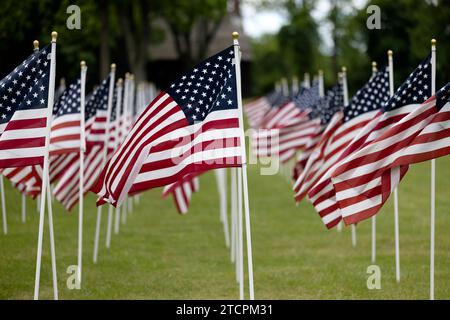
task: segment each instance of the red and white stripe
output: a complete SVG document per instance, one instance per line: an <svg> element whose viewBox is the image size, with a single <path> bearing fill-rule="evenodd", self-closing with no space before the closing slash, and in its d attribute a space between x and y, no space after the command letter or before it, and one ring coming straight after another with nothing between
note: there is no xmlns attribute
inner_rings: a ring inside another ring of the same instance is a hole
<svg viewBox="0 0 450 320"><path fill-rule="evenodd" d="M259 127L260 124L266 114L270 109L270 104L267 98L265 97L261 97L244 105L244 111L247 117L248 122L251 128L255 128Z"/></svg>
<svg viewBox="0 0 450 320"><path fill-rule="evenodd" d="M50 137L50 156L62 154L66 153L79 152L80 148L80 122L81 124L79 112L78 114L70 114L57 117L52 120L51 132Z"/></svg>
<svg viewBox="0 0 450 320"><path fill-rule="evenodd" d="M187 214L188 210L193 193L199 191L199 180L198 176L186 175L182 180L169 185L164 187L163 194L163 198L170 194L172 194L177 209L180 214Z"/></svg>
<svg viewBox="0 0 450 320"><path fill-rule="evenodd" d="M446 104L441 110L437 110L435 97L432 97L421 105L412 105L405 107L409 112L399 121L390 126L364 147L355 153L332 173L332 179L345 223L350 224L369 218L378 212L407 171L410 164L428 160L450 154L450 103Z"/></svg>
<svg viewBox="0 0 450 320"><path fill-rule="evenodd" d="M202 122L189 125L184 113L174 100L166 92L161 92L159 96L147 107L131 129L121 146L108 163L93 191L100 195L99 203L110 202L115 205L120 204L127 194L134 194L155 187L166 185L177 181L189 173L213 169L240 165L242 150L240 142L241 131L239 127L238 109L234 109L211 112Z"/></svg>
<svg viewBox="0 0 450 320"><path fill-rule="evenodd" d="M339 110L332 118L326 129L324 131L319 142L311 154L302 173L296 181L294 185L295 197L296 201L301 201L306 195L309 190L317 183L320 178L339 156L341 151L340 144L333 144L332 137L338 133L342 123L343 116L343 112Z"/></svg>
<svg viewBox="0 0 450 320"><path fill-rule="evenodd" d="M45 139L47 130L46 125L46 108L22 110L15 111L10 121L0 126L0 168L17 167L23 167L33 165L42 164L46 150L45 143Z"/></svg>
<svg viewBox="0 0 450 320"><path fill-rule="evenodd" d="M326 167L318 171L319 179L308 191L308 196L325 225L330 228L336 225L341 219L341 214L336 199L333 185L330 176L334 169L342 161L342 155L346 148L358 134L362 128L370 122L378 113L378 111L372 111L360 115L341 125L329 139L328 145L324 153L324 161Z"/></svg>
<svg viewBox="0 0 450 320"><path fill-rule="evenodd" d="M79 179L80 165L79 156L77 155L69 167L66 168L63 174L60 178L53 191L55 198L62 203L65 208L70 211L75 206L79 200ZM89 149L85 152L84 171L84 180L83 193L84 195L90 190L97 180L102 169L103 157L103 145L97 144L87 148Z"/></svg>

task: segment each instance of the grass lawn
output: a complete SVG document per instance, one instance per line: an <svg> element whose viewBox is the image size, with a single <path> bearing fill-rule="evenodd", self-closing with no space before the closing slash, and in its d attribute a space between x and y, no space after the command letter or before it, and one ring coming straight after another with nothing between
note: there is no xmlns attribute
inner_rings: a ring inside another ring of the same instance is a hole
<svg viewBox="0 0 450 320"><path fill-rule="evenodd" d="M366 269L371 263L371 221L360 223L357 228L357 247L352 249L350 228L345 228L341 234L335 230L327 231L309 203L305 202L295 207L292 190L283 176L260 176L258 166L250 166L249 179L254 265L255 298L260 299L429 299L429 232L430 163L422 163L411 168L399 188L400 224L401 282L395 282L394 239L394 221L392 204L390 200L377 217L377 261L382 273L381 290L368 290ZM69 290L66 285L68 275L66 269L77 262L77 208L70 215L54 202L54 215L59 292L61 299L238 299L238 290L219 218L217 193L214 175L210 173L200 178L201 192L194 195L190 212L185 216L177 215L172 199L162 200L160 189L146 192L125 225L121 225L120 234L113 236L110 251L106 250L104 242L106 225L106 214L104 209L99 260L95 266L92 261L93 242L96 212L92 194L86 199L83 268L83 282L81 290ZM27 221L23 224L20 219L20 195L6 183L9 235L0 234L0 299L29 299L33 298L38 222L35 201L27 201ZM450 299L450 158L437 159L436 274L436 299ZM41 298L52 299L51 266L49 252L48 229L46 224L41 281Z"/></svg>

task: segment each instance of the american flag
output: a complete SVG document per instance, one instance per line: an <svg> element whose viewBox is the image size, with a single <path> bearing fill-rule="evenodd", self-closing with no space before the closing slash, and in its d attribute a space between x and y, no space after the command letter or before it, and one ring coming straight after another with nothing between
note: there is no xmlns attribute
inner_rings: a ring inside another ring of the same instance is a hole
<svg viewBox="0 0 450 320"><path fill-rule="evenodd" d="M313 86L307 89L301 88L299 95L293 99L295 103L299 108L303 112L294 118L285 122L286 125L279 130L279 154L280 160L283 164L294 157L297 151L305 149L311 141L320 131L320 122L315 119L310 119L309 114L320 102L319 87L318 83L314 82Z"/></svg>
<svg viewBox="0 0 450 320"><path fill-rule="evenodd" d="M265 115L271 108L270 103L267 97L263 96L244 105L244 110L246 114L247 120L251 128L258 128L261 122Z"/></svg>
<svg viewBox="0 0 450 320"><path fill-rule="evenodd" d="M100 196L99 203L107 201L116 205L121 203L127 194L134 194L151 188L165 185L178 181L187 174L217 168L241 165L242 148L240 141L242 130L239 125L239 112L237 102L237 93L235 67L234 47L232 46L205 60L173 83L168 90L161 92L156 98L144 111L136 121L122 144L104 169L97 185L93 190Z"/></svg>
<svg viewBox="0 0 450 320"><path fill-rule="evenodd" d="M388 67L384 67L373 76L356 94L344 109L340 126L328 140L321 159L320 167L316 172L313 185L308 192L308 196L325 225L330 228L337 224L341 219L340 211L337 203L333 186L330 176L334 169L341 161L341 155L345 149L357 135L360 130L376 115L378 111L389 99L389 74Z"/></svg>
<svg viewBox="0 0 450 320"><path fill-rule="evenodd" d="M279 93L275 99L274 106L266 115L261 124L261 128L252 135L252 150L254 154L260 157L278 155L283 163L289 159L294 155L296 150L303 148L309 139L312 131L315 126L308 122L308 114L310 110L319 100L319 95L318 84L310 88L301 88L297 96L292 98L288 98Z"/></svg>
<svg viewBox="0 0 450 320"><path fill-rule="evenodd" d="M54 116L52 123L50 139L50 156L68 153L79 152L80 148L80 133L81 114L80 110L81 88L81 80L79 79L72 83L69 87L60 97L56 104L55 104L53 112Z"/></svg>
<svg viewBox="0 0 450 320"><path fill-rule="evenodd" d="M0 168L19 167L42 164L46 150L45 139L47 133L46 122L47 124L46 112L47 106L51 53L51 46L47 46L41 50L34 53L13 70L10 74L0 81Z"/></svg>
<svg viewBox="0 0 450 320"><path fill-rule="evenodd" d="M167 197L171 193L177 209L180 214L187 214L188 210L193 193L199 191L199 179L197 175L188 174L179 181L171 184L164 187L163 192L163 197Z"/></svg>
<svg viewBox="0 0 450 320"><path fill-rule="evenodd" d="M320 119L322 126L326 126L316 146L309 157L304 169L302 173L296 181L294 185L295 197L296 201L300 201L317 181L327 168L334 157L335 152L329 152L330 148L330 140L342 124L343 114L342 110L344 106L343 99L342 88L340 84L339 84L327 93L327 97L321 101L321 104L318 109L319 111L317 115Z"/></svg>
<svg viewBox="0 0 450 320"><path fill-rule="evenodd" d="M8 168L2 169L1 174L5 176L12 184L16 188L21 192L34 198L39 194L41 190L42 180L42 170L40 166L36 165L34 166L18 167L12 168Z"/></svg>
<svg viewBox="0 0 450 320"><path fill-rule="evenodd" d="M329 90L327 92L326 96L319 100L316 105L309 107L308 120L305 124L305 131L300 132L308 138L294 167L293 173L293 177L295 181L301 176L312 153L321 139L324 129L330 120L332 115L343 107L343 91L342 84L338 83Z"/></svg>
<svg viewBox="0 0 450 320"><path fill-rule="evenodd" d="M99 175L102 168L104 153L103 153L106 136L107 109L110 83L110 76L108 76L94 91L86 103L85 110L85 119L86 143L87 149L84 156L84 183L83 192L85 195L95 183ZM75 157L64 169L53 191L55 197L67 210L71 210L75 206L79 199L79 176L80 164L79 157Z"/></svg>
<svg viewBox="0 0 450 320"><path fill-rule="evenodd" d="M356 223L377 213L401 179L406 173L409 166L405 165L393 167L383 172L382 176L372 174L379 169L378 165L382 162L382 157L389 155L389 148L381 152L379 160L365 153L370 150L370 145L383 137L392 128L403 119L420 108L420 104L431 96L431 61L429 56L416 68L388 102L384 106L374 119L365 126L344 152L343 159L331 175L338 203L343 219L346 224Z"/></svg>

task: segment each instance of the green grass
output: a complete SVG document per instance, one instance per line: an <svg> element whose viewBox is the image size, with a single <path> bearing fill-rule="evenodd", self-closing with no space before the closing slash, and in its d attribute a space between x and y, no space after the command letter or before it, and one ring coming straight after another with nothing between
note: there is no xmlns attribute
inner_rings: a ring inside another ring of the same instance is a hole
<svg viewBox="0 0 450 320"><path fill-rule="evenodd" d="M292 191L283 176L260 176L258 166L250 166L249 179L254 265L255 296L259 299L427 299L429 292L429 232L430 163L423 163L412 167L399 188L400 212L400 244L402 280L397 284L395 278L393 209L390 200L377 217L377 261L382 273L382 290L368 290L366 268L370 265L371 221L361 222L357 228L358 246L352 249L350 227L339 233L335 230L327 231L309 203L305 202L296 207L292 198ZM54 213L59 292L62 299L238 299L238 288L235 281L234 268L229 259L229 251L225 248L223 231L219 219L217 194L214 175L210 173L201 177L201 192L194 195L190 212L185 216L178 215L171 199L161 199L159 189L146 192L125 225L121 225L120 235L113 235L111 249L107 251L104 244L106 216L104 211L99 258L97 265L92 264L93 241L96 213L93 195L86 199L83 280L82 290L69 290L66 285L68 265L76 264L77 244L77 209L68 215L55 201ZM9 232L7 236L0 234L0 299L31 299L33 295L38 222L35 203L28 200L27 221L24 225L20 220L20 195L7 184L7 201ZM436 299L450 299L450 158L437 159L436 274ZM51 272L49 253L48 229L46 224L41 282L41 298L52 299Z"/></svg>

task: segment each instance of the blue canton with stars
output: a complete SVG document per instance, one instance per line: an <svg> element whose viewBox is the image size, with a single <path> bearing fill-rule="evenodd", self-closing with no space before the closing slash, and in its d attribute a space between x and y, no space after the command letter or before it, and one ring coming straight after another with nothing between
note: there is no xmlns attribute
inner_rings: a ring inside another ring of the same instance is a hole
<svg viewBox="0 0 450 320"><path fill-rule="evenodd" d="M326 125L331 119L335 113L343 109L344 102L343 101L343 88L341 83L339 83L326 92L325 97L319 99L318 103L311 107L311 111L308 115L309 119L314 119L319 118L322 125Z"/></svg>
<svg viewBox="0 0 450 320"><path fill-rule="evenodd" d="M97 110L107 110L108 102L108 97L110 81L110 76L103 80L101 84L94 89L94 91L90 94L89 98L86 103L85 108L85 119L86 121L96 115Z"/></svg>
<svg viewBox="0 0 450 320"><path fill-rule="evenodd" d="M428 99L431 95L431 53L425 60L421 62L417 68L411 73L407 79L399 88L391 99L387 101L383 108L384 111L390 111L411 104L419 104Z"/></svg>
<svg viewBox="0 0 450 320"><path fill-rule="evenodd" d="M209 113L220 110L238 109L237 102L236 79L234 61L234 46L230 47L203 61L194 68L175 81L166 91L181 108L190 124L204 120Z"/></svg>
<svg viewBox="0 0 450 320"><path fill-rule="evenodd" d="M319 85L317 81L316 80L311 88L305 88L299 92L299 93L293 100L297 107L301 110L305 110L309 108L311 108L319 103L320 98L319 91Z"/></svg>
<svg viewBox="0 0 450 320"><path fill-rule="evenodd" d="M81 81L79 77L76 82L72 83L62 94L54 106L53 110L53 114L57 117L70 114L75 114L80 113L81 86Z"/></svg>
<svg viewBox="0 0 450 320"><path fill-rule="evenodd" d="M380 109L389 99L390 94L389 91L389 76L388 67L384 67L373 76L371 78L352 98L349 105L344 108L344 123L364 113Z"/></svg>
<svg viewBox="0 0 450 320"><path fill-rule="evenodd" d="M449 82L436 93L436 107L438 110L439 111L444 105L450 101L450 82Z"/></svg>
<svg viewBox="0 0 450 320"><path fill-rule="evenodd" d="M49 45L39 51L34 53L13 70L10 74L0 81L0 124L8 123L16 110L23 110L47 108L48 90L51 59L51 46Z"/></svg>

